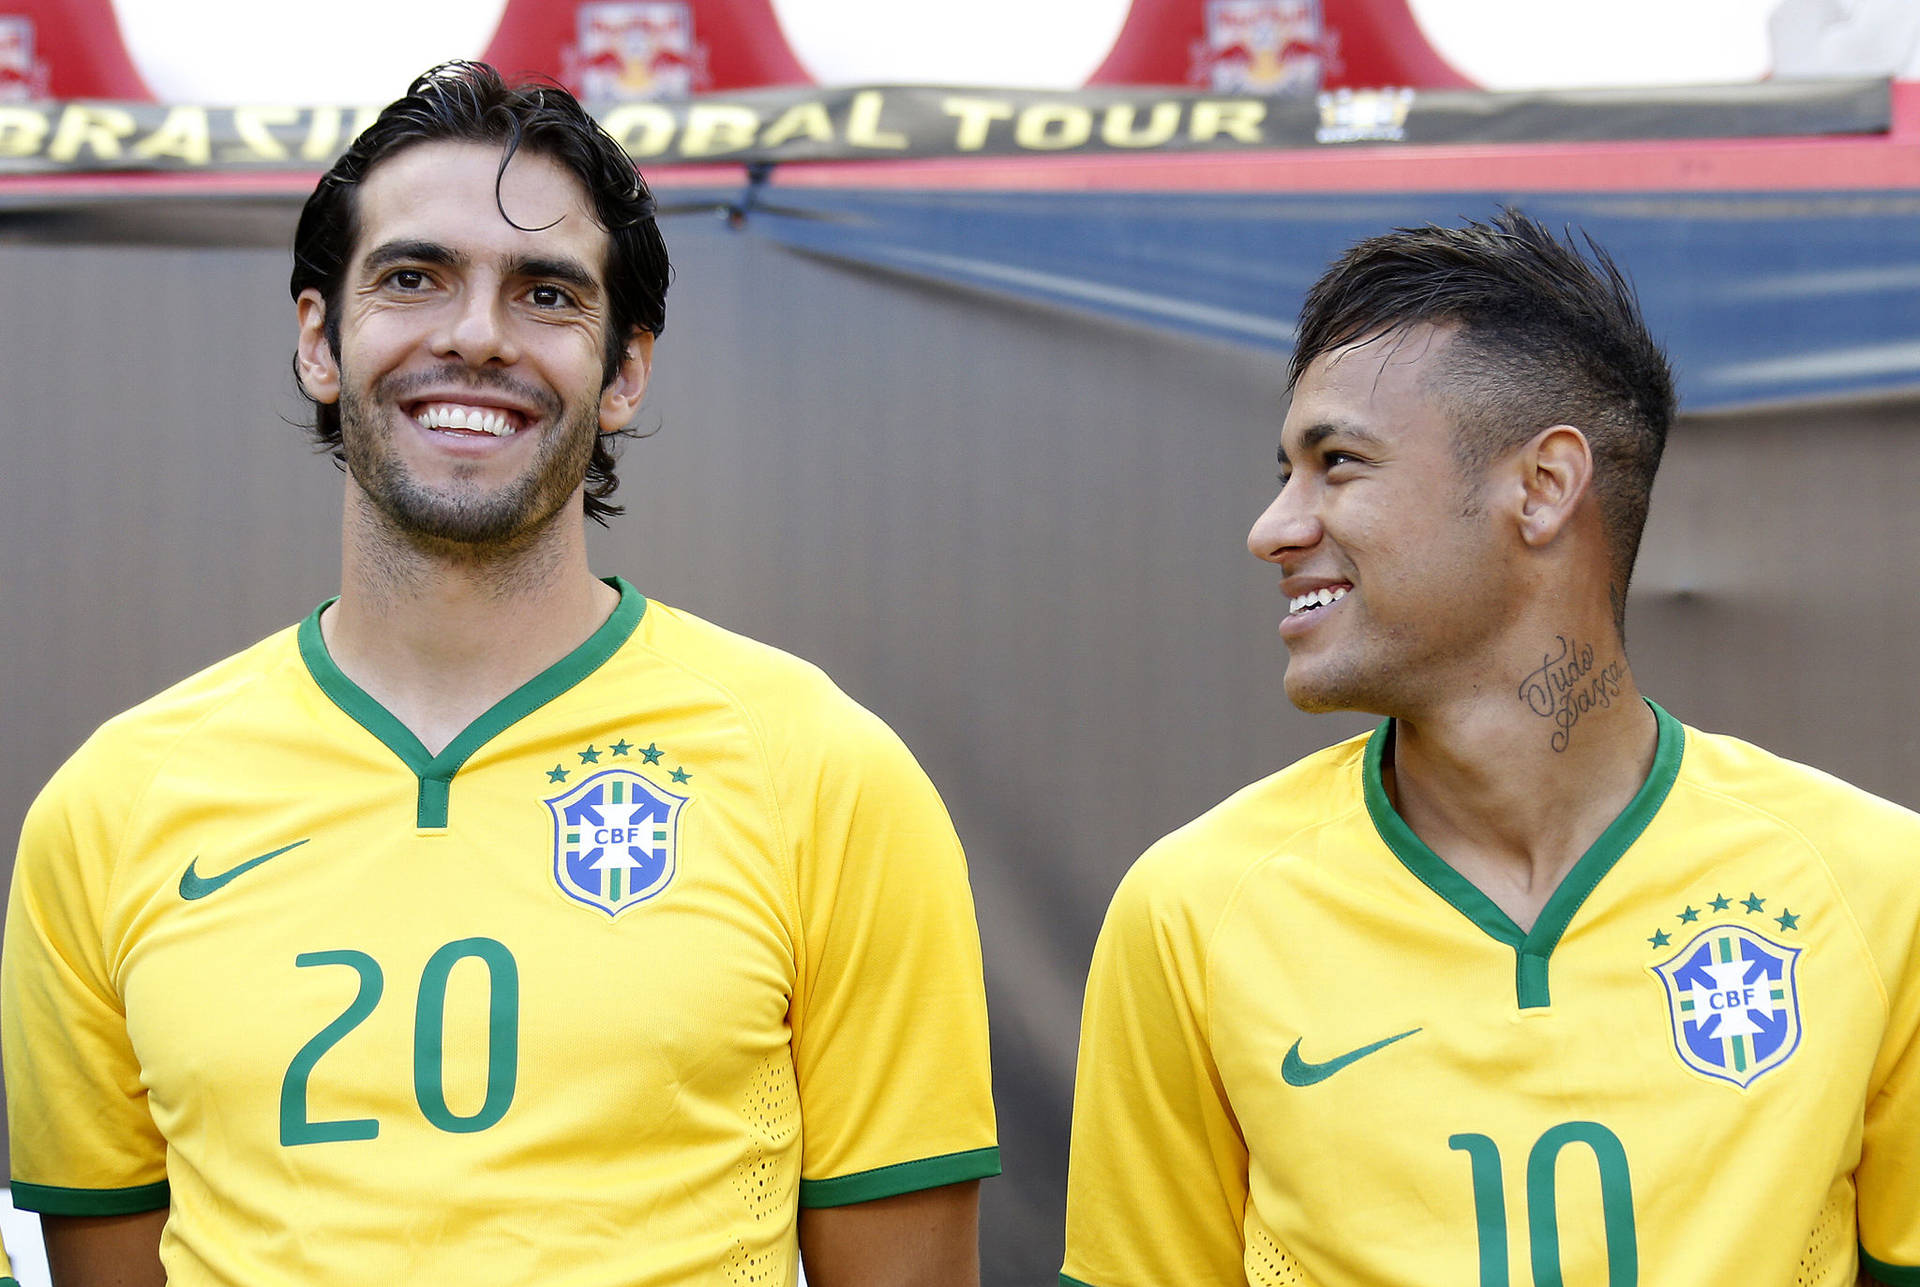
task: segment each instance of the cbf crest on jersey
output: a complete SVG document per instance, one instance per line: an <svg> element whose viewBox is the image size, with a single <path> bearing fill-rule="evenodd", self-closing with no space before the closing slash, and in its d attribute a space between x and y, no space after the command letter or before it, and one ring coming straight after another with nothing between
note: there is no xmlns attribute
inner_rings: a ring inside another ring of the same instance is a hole
<svg viewBox="0 0 1920 1287"><path fill-rule="evenodd" d="M689 799L659 787L634 770L615 768L595 773L566 792L545 800L554 820L553 876L561 891L575 901L615 917L666 890L676 874L680 814Z"/></svg>
<svg viewBox="0 0 1920 1287"><path fill-rule="evenodd" d="M1675 1047L1681 1059L1695 1071L1745 1087L1786 1062L1800 1045L1801 1029L1795 966L1802 949L1778 944L1740 925L1716 925L1701 932L1670 959L1653 967L1666 988Z"/></svg>

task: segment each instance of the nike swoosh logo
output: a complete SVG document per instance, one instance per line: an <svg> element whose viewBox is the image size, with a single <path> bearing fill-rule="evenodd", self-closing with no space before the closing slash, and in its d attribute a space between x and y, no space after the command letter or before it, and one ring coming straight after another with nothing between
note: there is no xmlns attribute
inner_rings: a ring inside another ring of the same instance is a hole
<svg viewBox="0 0 1920 1287"><path fill-rule="evenodd" d="M190 901L203 898L219 890L238 876L266 862L308 842L309 838L297 841L241 863L219 874L203 877L196 872L197 855L182 874L178 887L180 898Z"/></svg>
<svg viewBox="0 0 1920 1287"><path fill-rule="evenodd" d="M1325 1080L1353 1063L1394 1043L1423 1030L1416 1028L1366 1045L1324 1062L1310 1063L1301 1057L1299 1051L1301 1042L1298 1038L1284 1056L1281 1071L1284 1082L1295 1087L1311 1086Z"/></svg>

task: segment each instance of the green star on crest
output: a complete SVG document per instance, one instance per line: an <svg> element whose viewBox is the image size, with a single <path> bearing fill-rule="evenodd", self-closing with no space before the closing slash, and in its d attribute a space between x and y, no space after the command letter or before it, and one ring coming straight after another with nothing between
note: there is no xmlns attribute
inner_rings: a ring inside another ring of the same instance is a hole
<svg viewBox="0 0 1920 1287"><path fill-rule="evenodd" d="M1741 901L1750 915L1764 911L1765 899L1760 898L1757 894L1750 892L1749 897Z"/></svg>
<svg viewBox="0 0 1920 1287"><path fill-rule="evenodd" d="M1710 902L1710 906L1713 911L1719 912L1727 910L1731 903L1731 900L1721 895L1716 894L1715 898Z"/></svg>
<svg viewBox="0 0 1920 1287"><path fill-rule="evenodd" d="M641 753L647 764L658 764L663 754L656 744L649 744L649 746L642 749Z"/></svg>
<svg viewBox="0 0 1920 1287"><path fill-rule="evenodd" d="M1678 918L1681 923L1692 923L1698 920L1699 914L1699 910L1690 905L1683 912L1678 914Z"/></svg>
<svg viewBox="0 0 1920 1287"><path fill-rule="evenodd" d="M1790 909L1783 909L1783 913L1774 918L1782 930L1790 930L1797 929L1799 916L1790 912Z"/></svg>
<svg viewBox="0 0 1920 1287"><path fill-rule="evenodd" d="M557 765L552 769L548 771L548 775L550 783L563 783L567 778L570 772L562 765Z"/></svg>
<svg viewBox="0 0 1920 1287"><path fill-rule="evenodd" d="M671 771L670 776L675 783L685 783L689 781L692 775L682 767L677 766Z"/></svg>
<svg viewBox="0 0 1920 1287"><path fill-rule="evenodd" d="M595 747L591 746L578 754L582 763L597 764L602 753Z"/></svg>
<svg viewBox="0 0 1920 1287"><path fill-rule="evenodd" d="M610 747L611 753L617 757L625 757L632 748L631 744L623 739L614 743Z"/></svg>
<svg viewBox="0 0 1920 1287"><path fill-rule="evenodd" d="M1656 930L1655 934L1648 939L1650 947L1661 948L1670 944L1670 936L1663 930Z"/></svg>

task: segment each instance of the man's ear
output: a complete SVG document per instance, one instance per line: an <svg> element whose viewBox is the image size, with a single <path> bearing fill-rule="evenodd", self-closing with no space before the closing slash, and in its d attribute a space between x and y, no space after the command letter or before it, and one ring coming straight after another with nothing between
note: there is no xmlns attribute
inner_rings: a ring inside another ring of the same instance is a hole
<svg viewBox="0 0 1920 1287"><path fill-rule="evenodd" d="M621 361L612 378L603 390L600 402L600 424L602 433L618 432L630 424L637 413L650 377L655 335L636 326L629 335Z"/></svg>
<svg viewBox="0 0 1920 1287"><path fill-rule="evenodd" d="M319 292L311 287L300 294L297 301L298 336L295 365L297 378L307 395L320 404L337 403L340 393L339 361L326 337L326 305Z"/></svg>
<svg viewBox="0 0 1920 1287"><path fill-rule="evenodd" d="M1540 431L1517 452L1522 502L1518 516L1521 537L1529 546L1542 547L1551 543L1568 524L1576 510L1589 493L1594 472L1591 447L1583 432L1571 425L1561 424Z"/></svg>

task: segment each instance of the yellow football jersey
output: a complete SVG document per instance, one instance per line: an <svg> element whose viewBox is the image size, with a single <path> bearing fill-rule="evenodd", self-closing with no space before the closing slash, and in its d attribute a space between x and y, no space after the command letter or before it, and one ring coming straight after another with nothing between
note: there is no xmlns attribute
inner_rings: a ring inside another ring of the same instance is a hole
<svg viewBox="0 0 1920 1287"><path fill-rule="evenodd" d="M48 1213L103 1214L171 1206L161 1253L173 1284L540 1283L549 1286L794 1282L796 1207L854 1203L998 1173L979 947L961 849L935 791L893 733L805 663L643 598L619 581L620 607L579 649L491 709L436 756L332 664L315 615L108 723L60 771L29 812L4 937L4 1036L15 1204Z"/></svg>
<svg viewBox="0 0 1920 1287"><path fill-rule="evenodd" d="M1075 1104L1063 1282L1108 1287L1441 1284L1530 1287L1852 1287L1858 1249L1885 1283L1920 1284L1920 817L1731 738L1694 733L1657 709L1660 741L1648 782L1557 888L1529 933L1429 850L1393 811L1380 777L1392 726L1323 751L1245 790L1148 851L1118 890L1097 948L1087 995Z"/></svg>

